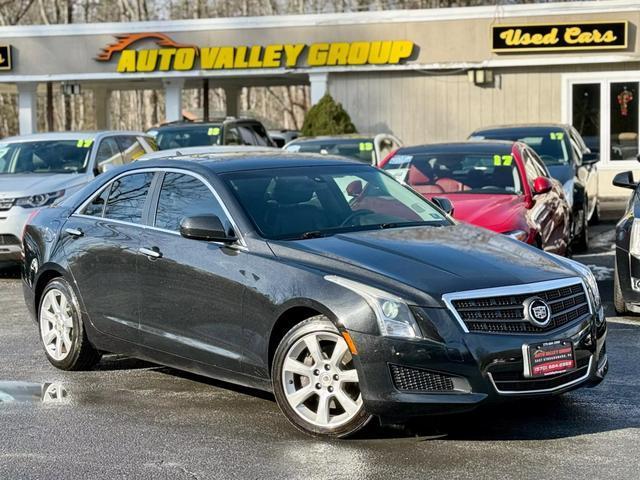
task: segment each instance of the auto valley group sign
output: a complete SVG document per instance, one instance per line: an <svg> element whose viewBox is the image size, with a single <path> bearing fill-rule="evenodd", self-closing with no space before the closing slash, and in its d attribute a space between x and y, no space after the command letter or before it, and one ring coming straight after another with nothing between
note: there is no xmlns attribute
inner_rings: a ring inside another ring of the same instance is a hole
<svg viewBox="0 0 640 480"><path fill-rule="evenodd" d="M615 21L613 22L588 22L541 24L511 25L493 25L492 30L492 51L505 53L556 51L587 50L602 50L623 49L627 48L628 21Z"/></svg>
<svg viewBox="0 0 640 480"><path fill-rule="evenodd" d="M351 42L324 42L308 44L297 43L243 46L204 46L179 43L164 33L136 33L116 36L117 41L104 47L94 59L101 62L116 62L116 71L122 73L165 71L214 70L246 69L299 68L358 65L393 65L402 63L412 55L414 50L414 43L406 40L361 41Z"/></svg>

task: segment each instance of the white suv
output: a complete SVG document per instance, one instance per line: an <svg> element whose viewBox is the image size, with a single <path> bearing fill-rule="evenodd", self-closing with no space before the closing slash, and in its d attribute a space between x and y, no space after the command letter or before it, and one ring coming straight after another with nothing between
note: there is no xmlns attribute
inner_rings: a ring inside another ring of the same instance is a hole
<svg viewBox="0 0 640 480"><path fill-rule="evenodd" d="M114 131L98 131L94 132L60 132L11 137L0 140L0 262L15 262L20 260L22 230L29 215L61 198L73 193L107 169L133 161L143 154L156 150L154 139L142 132Z"/></svg>

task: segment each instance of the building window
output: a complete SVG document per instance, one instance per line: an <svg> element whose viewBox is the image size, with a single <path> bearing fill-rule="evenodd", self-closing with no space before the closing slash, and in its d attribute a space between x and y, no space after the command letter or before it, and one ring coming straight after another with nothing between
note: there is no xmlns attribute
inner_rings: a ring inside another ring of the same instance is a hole
<svg viewBox="0 0 640 480"><path fill-rule="evenodd" d="M611 160L635 160L638 153L638 139L639 127L638 106L639 102L638 95L638 82L621 82L619 83L611 83L610 88L610 136Z"/></svg>
<svg viewBox="0 0 640 480"><path fill-rule="evenodd" d="M580 134L592 152L600 152L600 91L601 87L599 83L591 83L589 84L574 84L572 87L572 121L573 125Z"/></svg>

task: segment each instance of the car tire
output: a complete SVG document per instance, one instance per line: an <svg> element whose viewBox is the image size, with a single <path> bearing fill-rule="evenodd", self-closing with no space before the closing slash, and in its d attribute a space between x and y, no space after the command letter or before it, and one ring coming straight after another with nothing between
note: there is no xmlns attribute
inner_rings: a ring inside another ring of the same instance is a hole
<svg viewBox="0 0 640 480"><path fill-rule="evenodd" d="M617 314L624 315L628 313L628 309L623 297L620 285L619 277L618 273L617 264L614 267L614 286L613 290L614 304L614 308Z"/></svg>
<svg viewBox="0 0 640 480"><path fill-rule="evenodd" d="M272 367L272 380L275 397L280 408L288 420L298 429L310 435L343 438L354 434L366 426L373 417L365 411L358 383L358 374L346 342L332 322L324 316L317 316L308 319L294 326L279 343L274 356Z"/></svg>
<svg viewBox="0 0 640 480"><path fill-rule="evenodd" d="M47 358L52 365L61 370L86 370L91 368L100 360L101 354L92 346L87 337L81 312L75 293L67 281L62 278L55 278L47 284L41 296L38 312L38 320L40 336Z"/></svg>
<svg viewBox="0 0 640 480"><path fill-rule="evenodd" d="M591 224L594 225L598 224L600 221L600 204L599 200L596 199L596 205L590 221Z"/></svg>
<svg viewBox="0 0 640 480"><path fill-rule="evenodd" d="M585 198L582 209L581 222L581 228L580 232L574 241L574 251L579 252L584 252L588 250L588 223L587 218L588 206L587 201Z"/></svg>

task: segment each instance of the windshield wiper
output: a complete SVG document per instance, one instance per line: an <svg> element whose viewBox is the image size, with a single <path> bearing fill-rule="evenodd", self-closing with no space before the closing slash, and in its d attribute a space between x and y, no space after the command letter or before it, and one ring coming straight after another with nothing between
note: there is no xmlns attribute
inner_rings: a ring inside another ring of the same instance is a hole
<svg viewBox="0 0 640 480"><path fill-rule="evenodd" d="M320 231L309 231L301 234L300 237L302 239L307 239L320 238L328 235L328 233Z"/></svg>

